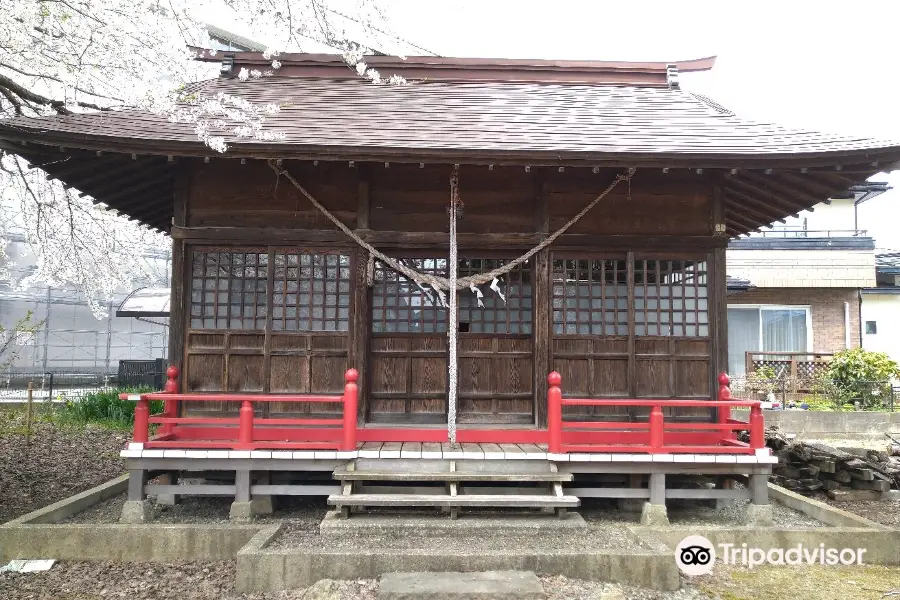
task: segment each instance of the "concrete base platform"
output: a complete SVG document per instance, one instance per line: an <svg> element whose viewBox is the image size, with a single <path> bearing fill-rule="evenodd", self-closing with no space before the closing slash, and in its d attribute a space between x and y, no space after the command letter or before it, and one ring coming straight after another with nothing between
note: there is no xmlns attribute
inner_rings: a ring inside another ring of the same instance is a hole
<svg viewBox="0 0 900 600"><path fill-rule="evenodd" d="M490 572L458 573L439 572L435 573L390 573L383 576L380 581L377 596L378 600L542 600L546 597L541 582L532 571L492 571Z"/></svg>
<svg viewBox="0 0 900 600"><path fill-rule="evenodd" d="M573 512L566 513L563 519L552 514L540 515L481 516L477 515L464 515L454 521L445 516L431 515L416 516L392 514L364 513L356 515L349 519L341 519L339 511L329 511L319 525L320 533L325 536L380 536L389 535L442 536L450 534L523 535L540 535L544 533L584 529L588 526L580 514Z"/></svg>
<svg viewBox="0 0 900 600"><path fill-rule="evenodd" d="M120 523L133 524L139 524L151 522L153 518L153 507L150 500L129 500L124 503L120 519Z"/></svg>

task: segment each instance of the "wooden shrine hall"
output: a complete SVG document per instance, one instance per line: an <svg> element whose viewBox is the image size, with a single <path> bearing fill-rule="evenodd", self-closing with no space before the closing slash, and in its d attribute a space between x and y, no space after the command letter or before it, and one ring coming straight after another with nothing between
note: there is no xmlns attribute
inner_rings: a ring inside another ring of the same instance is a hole
<svg viewBox="0 0 900 600"><path fill-rule="evenodd" d="M221 63L221 77L192 85L185 97L194 104L221 94L281 107L263 125L279 136L239 137L226 127L223 154L199 141L195 125L132 109L0 121L0 146L109 207L173 237L168 384L158 393L124 397L137 403L134 439L123 452L132 477L123 519L146 520L148 494L166 502L189 493L235 496L232 516L243 519L270 508L273 495L324 495L347 516L351 507L428 506L450 509L505 507L567 510L589 496L644 502L644 522L664 522L666 498L750 498L752 519L767 520L766 478L775 460L763 443L763 415L758 402L731 398L728 388L725 249L728 241L814 206L900 161L900 144L793 129L742 119L712 100L679 87L678 73L711 69L715 59L662 63L367 57L368 66L407 78L406 85L375 85L360 78L337 57L289 53L273 76L243 81L240 70L264 70L270 62L257 52L199 52L199 60ZM692 489L667 485L667 477L710 475L721 485ZM178 484L185 473L225 473L202 484ZM166 400L163 413L149 416L150 400ZM735 408L749 409L745 420L736 419Z"/></svg>

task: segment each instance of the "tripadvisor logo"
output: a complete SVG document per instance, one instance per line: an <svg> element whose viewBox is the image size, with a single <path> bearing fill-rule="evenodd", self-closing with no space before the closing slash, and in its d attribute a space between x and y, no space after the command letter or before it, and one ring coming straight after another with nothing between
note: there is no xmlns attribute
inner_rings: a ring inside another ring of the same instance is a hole
<svg viewBox="0 0 900 600"><path fill-rule="evenodd" d="M678 544L675 550L675 558L677 566L685 575L692 576L704 575L711 572L715 561L716 555L714 546L707 538L697 535L693 535L685 538Z"/></svg>
<svg viewBox="0 0 900 600"><path fill-rule="evenodd" d="M724 565L739 565L751 569L765 564L780 565L818 564L832 566L839 565L863 565L863 555L868 551L864 548L826 548L824 544L812 547L805 547L801 544L788 548L774 548L766 549L750 547L745 543L739 545L732 543L720 543L718 556ZM711 572L717 556L716 548L707 538L697 535L685 537L675 548L675 562L684 575L693 576L705 575Z"/></svg>

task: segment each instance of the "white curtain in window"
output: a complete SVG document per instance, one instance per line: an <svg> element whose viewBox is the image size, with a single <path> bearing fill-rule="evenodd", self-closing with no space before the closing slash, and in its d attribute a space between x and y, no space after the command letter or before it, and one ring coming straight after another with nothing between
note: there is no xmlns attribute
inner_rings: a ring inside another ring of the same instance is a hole
<svg viewBox="0 0 900 600"><path fill-rule="evenodd" d="M761 309L763 327L762 332L762 338L763 351L776 352L782 351L787 352L801 352L806 351L807 340L806 309Z"/></svg>
<svg viewBox="0 0 900 600"><path fill-rule="evenodd" d="M745 374L745 361L746 351L760 351L760 336L759 332L760 320L760 313L758 308L729 308L727 312L728 330L728 372L732 375Z"/></svg>

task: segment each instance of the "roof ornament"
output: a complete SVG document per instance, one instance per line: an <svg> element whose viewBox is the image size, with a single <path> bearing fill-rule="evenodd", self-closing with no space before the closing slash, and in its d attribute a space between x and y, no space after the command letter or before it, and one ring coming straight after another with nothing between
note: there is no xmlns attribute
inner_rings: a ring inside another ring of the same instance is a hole
<svg viewBox="0 0 900 600"><path fill-rule="evenodd" d="M678 81L678 69L676 64L666 64L666 76L667 84L669 89L674 90L680 89L680 85Z"/></svg>

